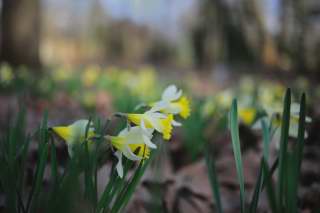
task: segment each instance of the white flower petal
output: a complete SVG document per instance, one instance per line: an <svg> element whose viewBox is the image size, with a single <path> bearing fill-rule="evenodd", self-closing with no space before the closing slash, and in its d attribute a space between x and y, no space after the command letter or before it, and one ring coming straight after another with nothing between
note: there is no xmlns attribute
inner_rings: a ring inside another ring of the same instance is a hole
<svg viewBox="0 0 320 213"><path fill-rule="evenodd" d="M148 111L153 112L155 112L163 110L169 107L170 106L170 102L166 101L162 101L164 100L160 101L159 101L155 103L153 107Z"/></svg>
<svg viewBox="0 0 320 213"><path fill-rule="evenodd" d="M252 125L252 129L255 130L261 130L262 129L261 120L262 119L259 119Z"/></svg>
<svg viewBox="0 0 320 213"><path fill-rule="evenodd" d="M152 134L154 130L155 129L150 128L146 128L144 120L142 118L141 123L141 125L140 123L142 134L143 134L149 137L150 138L152 138Z"/></svg>
<svg viewBox="0 0 320 213"><path fill-rule="evenodd" d="M128 135L128 131L129 132L127 127L123 129L123 131L122 129L118 135L119 136L124 137ZM132 126L131 130L133 128Z"/></svg>
<svg viewBox="0 0 320 213"><path fill-rule="evenodd" d="M162 113L158 112L147 111L146 113L145 111L145 116L147 117L151 117L159 119L162 118L163 119L167 117L168 116Z"/></svg>
<svg viewBox="0 0 320 213"><path fill-rule="evenodd" d="M255 130L261 130L262 128L261 120L263 119L268 126L270 122L270 119L269 118L265 116L266 117L263 117L259 119L252 125L252 129Z"/></svg>
<svg viewBox="0 0 320 213"><path fill-rule="evenodd" d="M149 137L148 137L145 135L141 136L143 137L143 140L146 145L147 146L153 149L156 149L158 147L153 143L152 142Z"/></svg>
<svg viewBox="0 0 320 213"><path fill-rule="evenodd" d="M171 85L167 87L164 91L162 95L162 100L169 101L169 102L172 101L177 100L182 95L182 91L180 90L178 91L177 87L175 85Z"/></svg>
<svg viewBox="0 0 320 213"><path fill-rule="evenodd" d="M307 123L311 123L312 122L312 118L307 116L306 115L305 120Z"/></svg>
<svg viewBox="0 0 320 213"><path fill-rule="evenodd" d="M171 124L174 126L182 126L182 124L174 120L172 120Z"/></svg>
<svg viewBox="0 0 320 213"><path fill-rule="evenodd" d="M120 178L123 178L123 172L122 157L122 153L119 151L118 151L113 154L117 157L118 161L116 167L117 172Z"/></svg>
<svg viewBox="0 0 320 213"><path fill-rule="evenodd" d="M162 132L162 127L160 121L160 119L156 117L154 117L151 115L150 114L147 118L150 123L151 123L152 127L158 131L158 132Z"/></svg>
<svg viewBox="0 0 320 213"><path fill-rule="evenodd" d="M299 114L300 110L300 104L298 103L292 103L290 109L290 113L293 114Z"/></svg>
<svg viewBox="0 0 320 213"><path fill-rule="evenodd" d="M122 151L125 156L130 160L134 161L138 161L141 160L141 157L138 156L134 154L128 146L125 146L123 150Z"/></svg>

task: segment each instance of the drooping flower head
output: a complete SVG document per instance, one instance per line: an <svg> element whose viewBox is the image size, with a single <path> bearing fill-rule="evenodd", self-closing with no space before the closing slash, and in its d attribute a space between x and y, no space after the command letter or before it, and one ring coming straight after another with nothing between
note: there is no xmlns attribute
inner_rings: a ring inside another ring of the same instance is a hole
<svg viewBox="0 0 320 213"><path fill-rule="evenodd" d="M161 100L155 103L151 104L153 107L157 108L161 112L167 114L171 114L175 115L179 114L181 117L185 119L190 116L190 102L187 97L182 95L182 90L178 90L176 86L174 85L170 85L163 92Z"/></svg>
<svg viewBox="0 0 320 213"><path fill-rule="evenodd" d="M168 140L171 138L172 129L173 115L171 114L166 114L158 112L155 111L155 108L152 108L152 109L141 114L133 113L131 113L127 114L127 117L130 122L134 124L142 127L142 129L154 129L163 135L163 139Z"/></svg>
<svg viewBox="0 0 320 213"><path fill-rule="evenodd" d="M95 131L90 122L89 124L89 120L77 120L79 121L75 121L73 124L66 126L56 126L51 128L54 132L66 142L68 146L68 151L70 156L72 156L73 150L73 146L84 141L89 138L93 136ZM86 136L86 131L88 127L87 138L85 138Z"/></svg>
<svg viewBox="0 0 320 213"><path fill-rule="evenodd" d="M134 161L138 161L144 159L148 159L150 154L150 148L156 148L156 145L151 142L152 134L153 130L147 128L147 131L143 130L139 125L134 127L126 128L119 133L118 136L104 136L112 145L116 150L115 155L118 159L118 162L116 166L117 172L122 179L123 175L122 157L123 155L130 160Z"/></svg>

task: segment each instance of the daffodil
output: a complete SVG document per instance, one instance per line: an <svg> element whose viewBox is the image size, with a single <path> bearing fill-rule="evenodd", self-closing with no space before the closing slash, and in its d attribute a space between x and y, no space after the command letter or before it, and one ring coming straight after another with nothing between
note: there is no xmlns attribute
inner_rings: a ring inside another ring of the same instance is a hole
<svg viewBox="0 0 320 213"><path fill-rule="evenodd" d="M166 114L155 111L158 109L154 108L153 108L148 111L142 114L138 114L132 113L127 114L127 117L130 122L134 124L142 127L142 129L154 129L160 133L162 133L165 140L169 140L171 137L173 122L173 115L171 114Z"/></svg>
<svg viewBox="0 0 320 213"><path fill-rule="evenodd" d="M277 106L265 108L267 109L265 110L268 116L265 116L259 119L253 126L254 129L261 129L261 119L266 119L266 122L270 123L272 128L274 132L274 137L279 138L280 138L281 133L282 117L282 110L280 106L276 105ZM289 136L296 138L298 136L299 120L300 104L296 103L292 103L291 105L290 112L290 117ZM306 123L310 123L312 121L310 117L306 116L305 121ZM309 136L308 135L306 131L305 132L305 138Z"/></svg>
<svg viewBox="0 0 320 213"><path fill-rule="evenodd" d="M91 87L96 81L98 78L100 74L100 68L96 66L89 66L84 72L82 76L82 80L83 84L87 87Z"/></svg>
<svg viewBox="0 0 320 213"><path fill-rule="evenodd" d="M6 85L10 84L14 77L14 75L12 69L9 65L5 64L3 65L1 65L0 70L0 83L2 83Z"/></svg>
<svg viewBox="0 0 320 213"><path fill-rule="evenodd" d="M255 108L251 107L240 107L239 110L239 117L242 122L247 125L251 125L255 119L257 114L257 110Z"/></svg>
<svg viewBox="0 0 320 213"><path fill-rule="evenodd" d="M231 105L234 95L232 90L228 89L226 90L225 90L216 95L216 99L218 106L222 107L224 109L229 109Z"/></svg>
<svg viewBox="0 0 320 213"><path fill-rule="evenodd" d="M68 146L68 150L70 157L71 155L72 157L73 153L74 146L94 136L95 132L95 131L91 124L88 120L79 120L77 121L76 121L72 124L68 126L56 126L51 128L54 132L66 142ZM87 139L86 136L86 130L88 125L89 125L87 135ZM92 143L92 140L88 142Z"/></svg>
<svg viewBox="0 0 320 213"><path fill-rule="evenodd" d="M120 132L118 136L105 136L106 139L111 143L113 147L117 149L114 155L118 158L118 162L116 166L117 172L122 179L123 175L122 157L123 155L130 160L134 161L138 161L144 159L148 159L150 154L150 148L157 148L151 141L153 129L147 129L147 132L139 126L134 127L126 128Z"/></svg>
<svg viewBox="0 0 320 213"><path fill-rule="evenodd" d="M185 119L190 116L190 102L186 96L182 96L182 90L178 90L176 86L174 85L170 85L163 92L161 100L155 103L151 104L154 108L158 109L161 112L167 114L171 114L175 115L178 114L183 118Z"/></svg>

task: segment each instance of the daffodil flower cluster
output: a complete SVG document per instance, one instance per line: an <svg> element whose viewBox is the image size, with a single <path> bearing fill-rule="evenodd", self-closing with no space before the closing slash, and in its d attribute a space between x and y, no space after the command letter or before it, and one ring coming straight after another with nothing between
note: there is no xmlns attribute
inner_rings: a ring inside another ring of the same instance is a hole
<svg viewBox="0 0 320 213"><path fill-rule="evenodd" d="M106 135L103 137L115 150L114 154L118 160L116 168L118 174L122 179L123 175L123 169L122 162L123 156L132 161L139 161L149 158L151 149L156 149L157 145L151 141L156 132L160 133L164 140L170 140L174 126L181 126L181 124L175 120L175 116L179 116L185 120L190 114L190 104L188 98L182 95L182 90L178 90L175 85L170 85L165 90L160 101L155 102L148 104L149 109L143 113L121 113L122 116L125 117L130 125L122 130L117 136ZM91 123L87 120L79 120L68 126L60 126L52 127L52 130L63 139L67 142L69 155L72 156L76 143L87 140L90 148L94 144L95 130Z"/></svg>

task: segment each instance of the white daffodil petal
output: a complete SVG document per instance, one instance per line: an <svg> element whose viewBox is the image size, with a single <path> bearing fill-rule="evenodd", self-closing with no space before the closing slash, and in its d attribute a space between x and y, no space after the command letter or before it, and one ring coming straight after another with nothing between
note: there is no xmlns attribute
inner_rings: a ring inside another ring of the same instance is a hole
<svg viewBox="0 0 320 213"><path fill-rule="evenodd" d="M182 126L182 124L174 120L171 121L173 122L171 122L173 126Z"/></svg>
<svg viewBox="0 0 320 213"><path fill-rule="evenodd" d="M169 85L164 91L162 95L162 100L166 100L171 98L177 91L177 87L174 85Z"/></svg>
<svg viewBox="0 0 320 213"><path fill-rule="evenodd" d="M158 101L160 102L156 102L154 105L149 111L154 112L160 111L169 107L170 106L170 102L166 101Z"/></svg>
<svg viewBox="0 0 320 213"><path fill-rule="evenodd" d="M147 128L146 128L144 120L142 118L141 122L140 126L141 124L141 128L142 134L143 134L149 137L150 138L152 138L152 134L154 130L155 129Z"/></svg>
<svg viewBox="0 0 320 213"><path fill-rule="evenodd" d="M159 119L163 119L167 117L168 116L164 114L159 112L154 112L148 111L144 114L148 117L151 117Z"/></svg>
<svg viewBox="0 0 320 213"><path fill-rule="evenodd" d="M123 137L127 136L129 131L128 132L128 128L124 128L123 131L122 129L118 135L119 136Z"/></svg>
<svg viewBox="0 0 320 213"><path fill-rule="evenodd" d="M153 116L148 116L148 120L151 124L153 128L157 130L158 132L162 132L162 128L161 126L160 119L152 117Z"/></svg>
<svg viewBox="0 0 320 213"><path fill-rule="evenodd" d="M182 109L177 106L170 105L170 106L165 109L166 113L174 114L178 114L181 110Z"/></svg>
<svg viewBox="0 0 320 213"><path fill-rule="evenodd" d="M261 120L260 119L258 120L252 125L252 129L255 130L261 130L262 129Z"/></svg>
<svg viewBox="0 0 320 213"><path fill-rule="evenodd" d="M129 147L127 145L122 151L125 156L130 160L134 161L138 161L142 159L141 158L133 153Z"/></svg>
<svg viewBox="0 0 320 213"><path fill-rule="evenodd" d="M300 110L300 104L298 103L292 103L290 109L290 113L295 114L299 114Z"/></svg>
<svg viewBox="0 0 320 213"><path fill-rule="evenodd" d="M156 149L158 147L153 143L152 142L149 137L148 137L145 135L141 136L143 137L143 140L146 145L147 146L153 149Z"/></svg>
<svg viewBox="0 0 320 213"><path fill-rule="evenodd" d="M290 125L289 132L289 136L296 138L298 137L298 130L299 126L298 128L298 123L291 123Z"/></svg>
<svg viewBox="0 0 320 213"><path fill-rule="evenodd" d="M177 87L175 85L172 85L168 86L165 90L162 95L162 100L167 101L173 101L178 99L182 95L182 91L180 90L178 91Z"/></svg>
<svg viewBox="0 0 320 213"><path fill-rule="evenodd" d="M94 130L91 123L89 123L89 120L87 120L81 119L83 120L79 120L75 122L71 125L72 130L76 136L77 135L84 137L84 135L86 131L88 124L89 126L88 132L89 131L94 131Z"/></svg>
<svg viewBox="0 0 320 213"><path fill-rule="evenodd" d="M122 159L122 155L120 151L118 151L113 154L117 157L118 161L116 167L117 172L120 178L123 178L123 170Z"/></svg>
<svg viewBox="0 0 320 213"><path fill-rule="evenodd" d="M305 120L307 123L311 123L312 121L311 117L306 116L305 119Z"/></svg>

